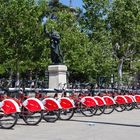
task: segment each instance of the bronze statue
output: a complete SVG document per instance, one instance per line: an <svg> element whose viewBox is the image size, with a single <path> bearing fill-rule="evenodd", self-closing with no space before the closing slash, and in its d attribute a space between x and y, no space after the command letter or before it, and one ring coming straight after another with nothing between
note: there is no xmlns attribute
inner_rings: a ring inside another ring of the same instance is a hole
<svg viewBox="0 0 140 140"><path fill-rule="evenodd" d="M46 27L46 21L44 25L43 23L44 27L44 32L45 34L50 40L51 56L51 60L53 64L62 64L63 62L63 58L60 48L60 38L61 40L59 33L53 29L52 30L51 32L48 31Z"/></svg>

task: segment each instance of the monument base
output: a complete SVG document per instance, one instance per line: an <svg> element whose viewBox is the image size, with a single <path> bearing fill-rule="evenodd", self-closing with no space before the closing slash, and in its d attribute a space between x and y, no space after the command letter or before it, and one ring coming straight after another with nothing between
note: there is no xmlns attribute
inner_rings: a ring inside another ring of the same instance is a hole
<svg viewBox="0 0 140 140"><path fill-rule="evenodd" d="M56 89L61 88L62 88L62 84L63 85L67 82L66 78L67 80L66 76L67 70L67 66L65 65L50 65L48 66L49 78L49 88L51 89L58 88Z"/></svg>

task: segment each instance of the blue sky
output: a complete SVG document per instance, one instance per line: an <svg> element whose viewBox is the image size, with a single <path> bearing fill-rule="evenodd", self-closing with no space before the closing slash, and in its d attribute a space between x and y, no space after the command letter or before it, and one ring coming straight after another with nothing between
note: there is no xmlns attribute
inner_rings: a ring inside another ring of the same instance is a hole
<svg viewBox="0 0 140 140"><path fill-rule="evenodd" d="M72 7L78 7L82 8L82 2L83 4L82 0L72 0ZM66 5L69 5L69 1L71 0L60 0L60 2Z"/></svg>

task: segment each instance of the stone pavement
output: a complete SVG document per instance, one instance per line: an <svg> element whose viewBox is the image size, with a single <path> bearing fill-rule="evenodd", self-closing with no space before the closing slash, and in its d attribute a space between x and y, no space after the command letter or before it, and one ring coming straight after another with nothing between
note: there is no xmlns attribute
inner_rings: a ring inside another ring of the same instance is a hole
<svg viewBox="0 0 140 140"><path fill-rule="evenodd" d="M19 120L17 125L11 130L8 130L0 129L0 140L132 140L136 139L139 140L140 138L140 110L131 110L133 111L128 111L122 112L120 113L115 111L111 114L109 115L105 115L89 117L84 117L83 115L79 114L75 114L75 116L69 121L58 121L54 123L48 123L42 120L42 122L37 126L31 126L25 125L25 123L21 120Z"/></svg>

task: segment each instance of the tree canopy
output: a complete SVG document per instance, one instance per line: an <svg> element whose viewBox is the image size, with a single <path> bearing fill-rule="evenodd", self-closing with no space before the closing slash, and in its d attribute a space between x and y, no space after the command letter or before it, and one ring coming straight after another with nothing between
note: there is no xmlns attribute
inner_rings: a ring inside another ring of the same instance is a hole
<svg viewBox="0 0 140 140"><path fill-rule="evenodd" d="M50 32L53 27L61 34L61 40L60 44L64 58L64 62L68 67L70 82L80 81L81 82L91 82L95 81L101 77L111 77L113 75L122 79L123 72L128 72L128 69L134 74L139 71L140 66L139 62L140 58L140 8L140 0L132 1L134 0L111 0L113 1L105 0L83 0L83 5L84 11L65 6L57 1L51 3L47 0L38 0L40 1L32 0L1 0L0 3L0 51L1 52L0 59L0 72L1 76L13 74L21 75L26 73L27 71L34 72L39 71L43 76L49 64L51 64L50 56L49 39L46 38L43 32L42 19L45 15L47 18L47 23L46 27Z"/></svg>

